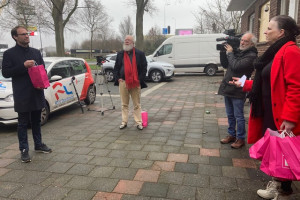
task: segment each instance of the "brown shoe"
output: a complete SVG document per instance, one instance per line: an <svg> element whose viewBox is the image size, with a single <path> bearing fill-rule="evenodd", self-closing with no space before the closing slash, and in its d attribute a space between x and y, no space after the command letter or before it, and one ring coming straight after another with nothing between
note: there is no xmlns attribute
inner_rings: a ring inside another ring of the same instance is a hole
<svg viewBox="0 0 300 200"><path fill-rule="evenodd" d="M236 149L240 148L245 145L245 141L241 139L237 139L232 145L231 143L231 147Z"/></svg>
<svg viewBox="0 0 300 200"><path fill-rule="evenodd" d="M236 137L234 137L230 135L227 135L229 136L225 136L227 137L223 139L220 141L222 144L227 144L233 142L237 141L236 140Z"/></svg>

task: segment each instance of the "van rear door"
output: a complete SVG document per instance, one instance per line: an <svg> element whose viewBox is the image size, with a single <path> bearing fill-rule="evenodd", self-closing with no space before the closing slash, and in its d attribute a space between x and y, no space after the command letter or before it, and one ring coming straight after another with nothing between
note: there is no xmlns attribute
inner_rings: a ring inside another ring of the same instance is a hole
<svg viewBox="0 0 300 200"><path fill-rule="evenodd" d="M174 47L172 43L167 43L169 44L163 44L155 54L153 58L156 61L162 61L167 62L173 64L174 64L174 59L175 61L174 55L175 55L174 51Z"/></svg>

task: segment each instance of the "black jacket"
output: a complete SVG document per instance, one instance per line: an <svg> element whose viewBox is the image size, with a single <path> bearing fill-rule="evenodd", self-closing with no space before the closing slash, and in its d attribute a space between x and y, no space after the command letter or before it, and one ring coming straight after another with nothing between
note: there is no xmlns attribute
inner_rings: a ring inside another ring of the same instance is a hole
<svg viewBox="0 0 300 200"><path fill-rule="evenodd" d="M136 61L137 65L138 76L140 83L141 89L147 87L147 85L144 80L145 80L146 75L147 71L147 61L144 52L141 51L135 48ZM119 84L118 80L121 78L121 73L122 67L124 70L124 63L123 59L124 55L124 51L119 51L121 52L118 52L114 68L114 75L115 81L114 85L118 86ZM125 78L126 80L126 77Z"/></svg>
<svg viewBox="0 0 300 200"><path fill-rule="evenodd" d="M11 77L12 79L13 94L14 100L14 107L16 112L29 112L37 110L44 108L45 104L44 90L34 88L29 75L26 67L25 69L24 62L27 60L35 60L38 65L44 64L40 51L36 49L30 47L26 48L16 45L16 46L5 51L3 57L2 68L2 72L3 76L7 78Z"/></svg>
<svg viewBox="0 0 300 200"><path fill-rule="evenodd" d="M228 83L230 81L232 81L232 77L239 77L239 78L245 75L249 78L254 69L253 62L257 57L257 49L254 47L250 47L250 48L243 51L239 51L236 53L228 53L227 57L228 61L228 66L227 71L223 79L219 89L218 94L221 95L229 97L242 99L245 98L246 93L242 91L242 88L238 88L235 86Z"/></svg>

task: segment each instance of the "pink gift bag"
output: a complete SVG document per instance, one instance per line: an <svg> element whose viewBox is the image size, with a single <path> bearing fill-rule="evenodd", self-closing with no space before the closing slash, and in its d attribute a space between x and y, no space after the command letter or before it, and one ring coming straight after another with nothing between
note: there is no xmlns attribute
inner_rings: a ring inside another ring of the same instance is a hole
<svg viewBox="0 0 300 200"><path fill-rule="evenodd" d="M38 65L30 68L28 68L28 72L32 83L35 88L40 88L44 89L50 86L50 85L46 71L44 65Z"/></svg>
<svg viewBox="0 0 300 200"><path fill-rule="evenodd" d="M263 172L273 177L281 178L289 180L297 180L297 178L290 168L290 165L287 158L289 155L285 155L283 152L280 144L285 138L276 137L271 135L270 138L269 145L266 150L264 155L262 161L260 168Z"/></svg>
<svg viewBox="0 0 300 200"><path fill-rule="evenodd" d="M262 160L264 154L269 144L270 134L271 129L267 129L263 137L259 140L253 145L250 147L249 152L250 157L258 160Z"/></svg>
<svg viewBox="0 0 300 200"><path fill-rule="evenodd" d="M147 127L148 123L148 113L146 111L142 111L141 113L142 117L142 125L143 127Z"/></svg>
<svg viewBox="0 0 300 200"><path fill-rule="evenodd" d="M287 137L283 138L281 143L279 143L280 146L284 155L285 155L286 161L287 161L292 172L295 176L298 181L300 180L300 136L295 136L297 137Z"/></svg>

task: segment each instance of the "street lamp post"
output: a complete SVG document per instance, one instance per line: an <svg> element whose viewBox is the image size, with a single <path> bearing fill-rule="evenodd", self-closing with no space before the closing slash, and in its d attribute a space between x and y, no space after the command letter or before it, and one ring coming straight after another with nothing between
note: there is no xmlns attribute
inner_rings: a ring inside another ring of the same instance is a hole
<svg viewBox="0 0 300 200"><path fill-rule="evenodd" d="M176 34L176 18L172 17L172 18L175 22L174 33L175 36Z"/></svg>
<svg viewBox="0 0 300 200"><path fill-rule="evenodd" d="M167 1L164 6L164 28L166 28L166 11L165 13L166 6L170 5Z"/></svg>

